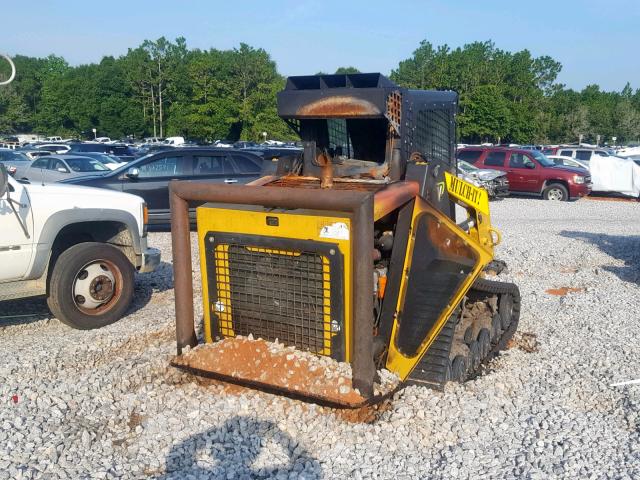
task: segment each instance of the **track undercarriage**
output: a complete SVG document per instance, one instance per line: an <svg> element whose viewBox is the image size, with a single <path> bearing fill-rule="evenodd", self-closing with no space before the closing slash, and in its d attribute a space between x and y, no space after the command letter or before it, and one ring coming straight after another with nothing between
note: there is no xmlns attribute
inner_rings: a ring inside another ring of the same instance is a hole
<svg viewBox="0 0 640 480"><path fill-rule="evenodd" d="M463 382L476 376L481 372L482 366L504 350L518 327L520 308L520 296L518 287L514 284L484 279L478 279L469 291L462 304L450 318L438 336L435 342L409 377L409 382L441 390L448 381Z"/></svg>

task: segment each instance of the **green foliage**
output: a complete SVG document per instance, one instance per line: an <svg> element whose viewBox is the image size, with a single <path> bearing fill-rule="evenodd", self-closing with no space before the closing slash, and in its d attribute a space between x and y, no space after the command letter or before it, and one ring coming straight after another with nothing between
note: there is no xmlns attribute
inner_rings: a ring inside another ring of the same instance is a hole
<svg viewBox="0 0 640 480"><path fill-rule="evenodd" d="M628 84L621 92L603 92L596 86L588 86L581 93L566 89L555 82L561 68L560 63L547 56L534 58L528 50L511 53L499 49L491 42L475 42L453 50L446 45L436 47L424 40L410 58L400 61L398 67L390 73L392 80L406 87L424 89L450 89L458 92L460 98L458 122L460 140L464 142L494 141L525 143L577 141L582 134L585 141L595 141L599 134L603 142L616 135L618 143L637 139L640 135L640 89L634 93Z"/></svg>
<svg viewBox="0 0 640 480"><path fill-rule="evenodd" d="M117 138L129 135L138 137L180 135L198 139L241 139L257 140L263 138L262 132L267 132L268 138L290 139L295 137L276 113L276 94L284 85L284 80L266 51L242 44L236 49L223 51L212 49L208 51L189 50L183 37L171 41L162 37L154 41L147 40L120 58L106 57L98 64L83 65L72 68L60 57L33 58L22 56L14 57L19 76L10 86L0 89L0 132L32 131L91 139L93 127L102 136ZM0 78L7 73L0 66Z"/></svg>
<svg viewBox="0 0 640 480"><path fill-rule="evenodd" d="M15 86L11 85L0 88L0 132L15 133L20 131L27 126L27 119L29 116L28 108L23 99L18 93Z"/></svg>
<svg viewBox="0 0 640 480"><path fill-rule="evenodd" d="M350 67L339 67L335 72L335 74L349 74L360 73L360 71L356 68L352 66L348 66Z"/></svg>
<svg viewBox="0 0 640 480"><path fill-rule="evenodd" d="M209 50L189 49L183 37L171 41L162 37L154 41L147 40L118 58L104 57L100 63L70 67L63 58L51 55L43 59L17 55L14 59L19 74L9 87L0 87L0 133L27 131L90 138L94 127L100 136L120 137L131 134L137 137L179 135L196 139L261 140L264 131L269 138L293 139L294 135L276 113L276 94L285 84L268 52L243 43L233 50ZM549 56L533 57L528 50L509 52L499 49L490 41L476 42L454 49L446 45L436 46L424 40L409 58L402 60L391 74L391 79L408 88L456 90L459 94L458 134L462 142L500 141L521 143L577 141L581 134L586 141L595 141L598 135L606 142L616 135L618 143L638 140L640 136L640 90L633 90L628 83L621 92L606 92L592 84L578 93L555 82L562 65ZM336 74L359 73L358 68L347 66L336 69ZM8 74L7 64L1 63L0 79Z"/></svg>

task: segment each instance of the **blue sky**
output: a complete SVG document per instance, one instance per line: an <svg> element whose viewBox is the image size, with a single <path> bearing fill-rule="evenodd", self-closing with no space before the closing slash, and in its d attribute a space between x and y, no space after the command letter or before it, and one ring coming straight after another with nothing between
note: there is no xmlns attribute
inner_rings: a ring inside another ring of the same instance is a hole
<svg viewBox="0 0 640 480"><path fill-rule="evenodd" d="M96 62L104 55L120 55L147 39L185 37L190 47L228 49L242 42L266 49L272 56L282 74L309 74L320 70L331 72L339 66L355 66L361 70L388 73L397 66L399 60L409 57L423 38L437 45L445 43L453 47L478 40L493 40L500 49L512 50L528 49L535 55L550 55L564 65L558 80L577 90L593 82L608 90L621 90L628 80L634 88L640 88L640 0L583 1L543 0L522 2L497 0L401 1L392 2L317 0L246 1L162 0L111 0L107 2L38 0L30 2L7 1L2 7L3 20L0 32L0 51L45 57L49 52L64 56L71 64Z"/></svg>

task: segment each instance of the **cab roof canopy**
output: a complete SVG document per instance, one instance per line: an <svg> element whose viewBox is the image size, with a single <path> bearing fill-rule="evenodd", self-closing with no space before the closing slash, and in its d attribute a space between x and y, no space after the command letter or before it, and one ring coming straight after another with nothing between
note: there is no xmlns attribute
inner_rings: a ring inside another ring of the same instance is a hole
<svg viewBox="0 0 640 480"><path fill-rule="evenodd" d="M320 151L327 151L332 157L374 162L378 164L390 162L393 151L398 149L402 161L406 162L415 151L427 158L438 159L450 164L455 161L455 116L457 108L457 95L454 91L412 90L399 86L380 73L346 74L298 76L288 77L285 88L277 94L278 115L286 121L299 135L303 142L313 142Z"/></svg>

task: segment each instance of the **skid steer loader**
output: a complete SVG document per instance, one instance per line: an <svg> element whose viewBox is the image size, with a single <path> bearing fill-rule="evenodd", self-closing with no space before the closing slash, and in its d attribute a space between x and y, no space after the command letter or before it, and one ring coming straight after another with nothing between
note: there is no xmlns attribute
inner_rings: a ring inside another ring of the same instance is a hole
<svg viewBox="0 0 640 480"><path fill-rule="evenodd" d="M457 93L449 91L423 91L401 88L380 74L292 76L277 97L278 113L301 138L304 153L273 159L269 174L246 186L173 181L170 186L176 313L177 354L172 365L199 374L341 407L357 407L383 399L381 374L390 372L402 383L409 382L440 388L448 381L462 381L476 374L481 364L505 346L518 325L520 296L516 285L486 279L482 272L493 260L493 249L501 237L491 225L487 192L456 177L455 137ZM205 203L196 209L204 308L203 342L200 346L194 328L193 290L188 206L194 202ZM350 367L340 382L351 382L335 390L321 388L334 377L316 371L333 362ZM312 380L287 380L286 368L312 365ZM270 356L280 345L291 364ZM456 203L464 208L467 216L456 223ZM252 350L245 348L248 341L259 339L265 343ZM231 340L244 339L234 346Z"/></svg>

